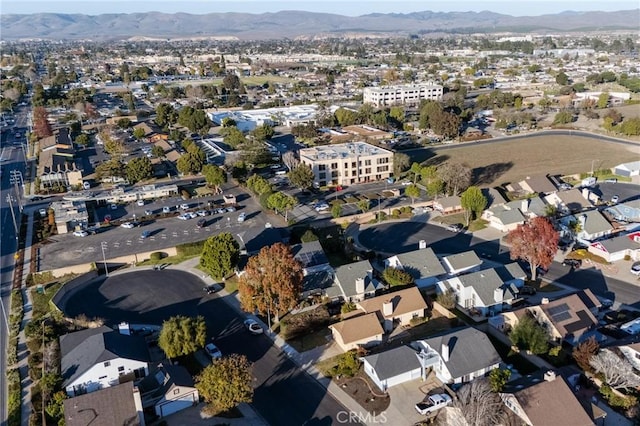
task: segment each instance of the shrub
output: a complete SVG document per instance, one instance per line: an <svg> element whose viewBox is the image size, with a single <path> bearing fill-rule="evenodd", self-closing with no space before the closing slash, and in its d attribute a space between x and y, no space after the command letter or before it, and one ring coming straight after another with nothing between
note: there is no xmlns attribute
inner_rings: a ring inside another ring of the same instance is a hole
<svg viewBox="0 0 640 426"><path fill-rule="evenodd" d="M418 316L420 317L415 317L410 320L410 324L411 326L415 326L426 322L427 321L427 317L422 317Z"/></svg>
<svg viewBox="0 0 640 426"><path fill-rule="evenodd" d="M155 262L159 261L163 258L165 257L165 253L161 252L154 252L150 254L150 260Z"/></svg>
<svg viewBox="0 0 640 426"><path fill-rule="evenodd" d="M398 286L410 284L414 281L410 273L398 268L388 267L382 272L382 277L385 282L391 286Z"/></svg>
<svg viewBox="0 0 640 426"><path fill-rule="evenodd" d="M399 218L401 213L399 209L393 209L392 213L392 217L395 218Z"/></svg>
<svg viewBox="0 0 640 426"><path fill-rule="evenodd" d="M438 294L436 298L436 301L445 308L448 309L453 309L456 305L457 300L455 292L454 292L450 290L444 293Z"/></svg>
<svg viewBox="0 0 640 426"><path fill-rule="evenodd" d="M199 241L188 243L180 244L176 246L177 255L182 256L196 256L201 254L206 240L201 240L203 241Z"/></svg>
<svg viewBox="0 0 640 426"><path fill-rule="evenodd" d="M556 357L560 354L561 348L562 350L561 346L553 346L555 347L550 348L548 352L549 356Z"/></svg>
<svg viewBox="0 0 640 426"><path fill-rule="evenodd" d="M356 310L356 306L355 303L351 302L347 302L343 304L341 308L341 312L342 314L346 314L355 310Z"/></svg>
<svg viewBox="0 0 640 426"><path fill-rule="evenodd" d="M342 376L353 377L358 371L360 367L361 363L355 350L351 350L339 356L338 363L335 367L331 369L330 374L333 376Z"/></svg>
<svg viewBox="0 0 640 426"><path fill-rule="evenodd" d="M303 243L314 241L318 241L319 238L316 235L311 229L308 229L300 238Z"/></svg>
<svg viewBox="0 0 640 426"><path fill-rule="evenodd" d="M608 385L603 385L599 390L603 397L608 401L609 405L615 408L620 408L627 409L633 406L637 403L637 398L633 396L624 396L614 392Z"/></svg>

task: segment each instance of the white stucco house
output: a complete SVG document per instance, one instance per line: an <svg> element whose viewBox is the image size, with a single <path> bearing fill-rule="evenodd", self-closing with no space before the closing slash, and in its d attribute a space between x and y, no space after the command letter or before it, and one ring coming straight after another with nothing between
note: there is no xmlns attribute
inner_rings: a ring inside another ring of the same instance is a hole
<svg viewBox="0 0 640 426"><path fill-rule="evenodd" d="M121 334L103 325L103 327L84 330L64 335L60 337L61 365L61 373L63 380L63 386L67 394L71 397L143 378L148 374L148 366L149 356L146 342L142 337Z"/></svg>

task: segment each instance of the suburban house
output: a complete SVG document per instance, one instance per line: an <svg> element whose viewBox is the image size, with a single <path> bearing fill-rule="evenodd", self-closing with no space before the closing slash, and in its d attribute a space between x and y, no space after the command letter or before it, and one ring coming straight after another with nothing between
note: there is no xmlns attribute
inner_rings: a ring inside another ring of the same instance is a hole
<svg viewBox="0 0 640 426"><path fill-rule="evenodd" d="M458 196L448 196L434 200L433 204L433 208L443 214L449 214L459 212L463 210L461 202L461 198Z"/></svg>
<svg viewBox="0 0 640 426"><path fill-rule="evenodd" d="M410 274L414 279L415 284L419 287L426 287L434 285L437 281L437 277L445 275L446 271L431 248L427 247L417 250L392 256L384 260L384 264L385 268L393 268L400 269Z"/></svg>
<svg viewBox="0 0 640 426"><path fill-rule="evenodd" d="M486 316L492 316L497 313L502 312L505 305L509 305L518 293L517 279L507 282L493 269L485 269L480 271L452 277L437 283L439 293L445 293L452 290L455 293L458 306L462 308L470 311L477 315Z"/></svg>
<svg viewBox="0 0 640 426"><path fill-rule="evenodd" d="M89 219L88 212L85 201L53 201L50 206L54 213L54 219L56 226L57 234L63 234L79 230L87 229Z"/></svg>
<svg viewBox="0 0 640 426"><path fill-rule="evenodd" d="M506 188L509 192L525 195L530 194L534 194L547 195L556 192L557 190L548 176L542 175L527 177L523 180L519 182L507 185Z"/></svg>
<svg viewBox="0 0 640 426"><path fill-rule="evenodd" d="M478 377L484 377L492 370L498 368L501 361L501 358L488 338L483 332L471 327L464 327L427 339L411 343L419 352L419 357L423 369L432 368L438 379L447 384L468 382Z"/></svg>
<svg viewBox="0 0 640 426"><path fill-rule="evenodd" d="M505 284L506 285L514 285L518 288L521 288L524 284L527 274L517 262L513 262L503 266L495 267L494 270Z"/></svg>
<svg viewBox="0 0 640 426"><path fill-rule="evenodd" d="M379 320L382 322L384 331L388 333L393 330L394 325L409 325L412 319L417 318L423 318L428 307L418 288L413 286L408 288L383 295L372 298L362 300L356 303L357 307L366 313L377 313Z"/></svg>
<svg viewBox="0 0 640 426"><path fill-rule="evenodd" d="M443 258L443 263L449 275L457 275L462 273L474 271L479 269L483 261L478 257L474 251L465 252L454 254Z"/></svg>
<svg viewBox="0 0 640 426"><path fill-rule="evenodd" d="M623 345L617 346L617 348L620 352L633 367L635 370L640 372L640 343L636 342L637 343L631 343Z"/></svg>
<svg viewBox="0 0 640 426"><path fill-rule="evenodd" d="M342 296L345 301L356 302L375 295L376 290L383 289L385 284L373 277L373 268L368 260L365 260L337 267L335 271L335 282L341 290Z"/></svg>
<svg viewBox="0 0 640 426"><path fill-rule="evenodd" d="M564 341L573 346L593 336L599 341L605 339L597 330L598 321L594 313L597 313L600 302L590 291L583 291L549 302L545 301L540 305L530 307L511 312L505 312L490 322L491 325L505 332L514 327L524 315L530 315L549 332L550 341L558 344Z"/></svg>
<svg viewBox="0 0 640 426"><path fill-rule="evenodd" d="M583 426L594 425L593 421L578 400L567 383L561 376L557 376L553 371L546 371L542 380L536 379L532 383L515 386L511 386L512 391L501 392L500 396L505 405L527 425L531 426L544 425Z"/></svg>
<svg viewBox="0 0 640 426"><path fill-rule="evenodd" d="M330 265L327 257L319 241L312 241L290 246L295 259L301 263L304 275L303 284L302 299L316 294L334 298L341 296L339 287L334 286L333 269Z"/></svg>
<svg viewBox="0 0 640 426"><path fill-rule="evenodd" d="M545 215L546 203L539 197L532 197L524 199L512 201L508 203L493 206L485 210L482 215L483 219L487 220L491 226L503 232L508 232L516 229L519 224L524 224L527 219L534 217Z"/></svg>
<svg viewBox="0 0 640 426"><path fill-rule="evenodd" d="M640 176L640 159L639 161L635 161L621 164L617 165L613 168L613 173L620 176L629 177Z"/></svg>
<svg viewBox="0 0 640 426"><path fill-rule="evenodd" d="M332 332L333 339L344 352L361 347L370 347L381 343L384 332L376 312L366 314L356 316L336 323L329 326Z"/></svg>
<svg viewBox="0 0 640 426"><path fill-rule="evenodd" d="M167 140L158 139L160 140L153 141L153 144L163 149L164 153L164 157L169 161L175 164L181 156L181 155L174 147L169 144Z"/></svg>
<svg viewBox="0 0 640 426"><path fill-rule="evenodd" d="M245 231L238 233L238 237L240 238L241 250L245 250L246 254L250 256L256 254L264 247L279 243L287 244L289 240L289 235L285 228L271 228L247 227Z"/></svg>
<svg viewBox="0 0 640 426"><path fill-rule="evenodd" d="M555 192L543 198L548 205L554 206L559 214L566 215L581 212L592 207L592 203L588 199L588 189L581 190L577 189L569 189L571 190Z"/></svg>
<svg viewBox="0 0 640 426"><path fill-rule="evenodd" d="M366 347L381 343L383 334L393 331L394 326L410 325L412 318L423 318L428 307L417 287L410 287L405 289L380 296L359 301L355 304L361 314L353 313L351 317L330 326L334 340L344 351L361 347Z"/></svg>
<svg viewBox="0 0 640 426"><path fill-rule="evenodd" d="M143 408L153 407L157 416L164 417L192 406L199 402L199 395L198 391L195 387L193 379L185 367L178 365L168 365L160 364L156 370L151 372L148 376L143 379L138 386L142 399Z"/></svg>
<svg viewBox="0 0 640 426"><path fill-rule="evenodd" d="M613 262L622 260L629 256L630 259L635 261L640 260L640 231L634 232L622 235L592 243L588 246L588 251L593 254L601 257L609 262Z"/></svg>
<svg viewBox="0 0 640 426"><path fill-rule="evenodd" d="M578 215L570 216L569 217L570 222L577 222L579 225L579 230L576 234L576 238L586 241L591 241L611 234L614 228L599 210L591 210Z"/></svg>
<svg viewBox="0 0 640 426"><path fill-rule="evenodd" d="M105 326L97 328L88 329L67 334L60 337L61 365L61 373L65 390L70 397L95 391L100 389L143 378L148 374L148 365L149 355L145 339L139 336L133 336L121 334Z"/></svg>
<svg viewBox="0 0 640 426"><path fill-rule="evenodd" d="M633 199L635 200L622 201L615 205L607 207L605 211L611 214L615 219L620 221L639 222L640 220L640 199Z"/></svg>
<svg viewBox="0 0 640 426"><path fill-rule="evenodd" d="M397 348L371 355L361 358L365 372L378 387L381 391L386 391L390 387L423 377L424 370L418 357L418 352L409 346L404 345Z"/></svg>
<svg viewBox="0 0 640 426"><path fill-rule="evenodd" d="M129 382L70 398L63 401L65 422L66 426L110 426L115 425L144 426L145 424L141 399L139 392L130 381Z"/></svg>

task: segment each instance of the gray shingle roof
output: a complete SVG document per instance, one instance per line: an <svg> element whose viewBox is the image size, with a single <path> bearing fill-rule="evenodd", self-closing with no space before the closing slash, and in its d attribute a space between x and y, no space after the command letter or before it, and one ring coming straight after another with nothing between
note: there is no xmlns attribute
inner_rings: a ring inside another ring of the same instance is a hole
<svg viewBox="0 0 640 426"><path fill-rule="evenodd" d="M119 385L110 387L82 395L69 399L64 400L64 406L65 424L69 426L107 426L122 425L135 426L140 425L140 421L137 412L134 401L133 392L133 382L128 382Z"/></svg>
<svg viewBox="0 0 640 426"><path fill-rule="evenodd" d="M614 253L625 250L630 249L634 250L639 248L640 246L637 242L635 242L627 235L621 235L616 237L599 241L598 244L600 244L610 253Z"/></svg>
<svg viewBox="0 0 640 426"><path fill-rule="evenodd" d="M328 264L329 261L319 241L313 241L290 246L295 259L301 262L303 268L308 268L321 265Z"/></svg>
<svg viewBox="0 0 640 426"><path fill-rule="evenodd" d="M604 217L598 210L590 210L574 217L579 221L581 216L586 216L584 226L583 230L589 234L595 234L607 231L612 229L612 226Z"/></svg>
<svg viewBox="0 0 640 426"><path fill-rule="evenodd" d="M357 278L365 278L365 292L373 291L381 285L375 280L371 276L373 269L368 259L362 261L340 266L335 270L335 277L347 298L356 295L356 286L355 282Z"/></svg>
<svg viewBox="0 0 640 426"><path fill-rule="evenodd" d="M471 327L465 327L440 336L430 338L423 341L442 356L442 343L449 344L449 361L445 362L443 361L453 378L461 377L468 374L501 362L501 359L487 336L482 332Z"/></svg>
<svg viewBox="0 0 640 426"><path fill-rule="evenodd" d="M499 276L503 282L508 282L517 279L525 279L527 275L523 270L518 263L512 261L512 263L499 267L495 268L495 271Z"/></svg>
<svg viewBox="0 0 640 426"><path fill-rule="evenodd" d="M396 255L404 270L412 275L414 279L433 277L447 273L435 254L431 247L427 248L413 251Z"/></svg>
<svg viewBox="0 0 640 426"><path fill-rule="evenodd" d="M406 345L363 358L374 368L379 379L384 380L415 369L422 368L417 355L417 351Z"/></svg>
<svg viewBox="0 0 640 426"><path fill-rule="evenodd" d="M513 294L511 293L510 289L505 287L503 281L494 269L488 269L460 276L459 278L464 287L472 287L478 295L485 306L490 306L501 302L496 302L494 298L494 290L498 288L502 288L503 300L509 300L513 298Z"/></svg>
<svg viewBox="0 0 640 426"><path fill-rule="evenodd" d="M148 362L149 356L145 339L139 336L131 336L123 335L103 325L103 327L88 329L64 335L60 337L61 361L61 372L65 386L73 381L97 363L108 361L118 358L124 358Z"/></svg>
<svg viewBox="0 0 640 426"><path fill-rule="evenodd" d="M458 270L468 268L479 265L483 262L479 258L474 251L468 251L461 253L455 254L445 257L446 260L453 269L454 270Z"/></svg>

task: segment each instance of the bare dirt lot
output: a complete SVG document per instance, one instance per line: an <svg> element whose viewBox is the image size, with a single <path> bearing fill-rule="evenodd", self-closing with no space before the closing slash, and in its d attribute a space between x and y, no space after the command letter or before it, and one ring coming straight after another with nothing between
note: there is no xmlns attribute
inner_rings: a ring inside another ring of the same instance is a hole
<svg viewBox="0 0 640 426"><path fill-rule="evenodd" d="M540 174L564 175L590 172L593 163L594 170L607 169L624 162L637 161L640 157L640 143L634 146L602 141L591 138L576 136L541 135L529 138L505 141L497 141L485 144L471 144L431 153L436 155L428 158L424 165L439 165L447 161L459 162L471 168L473 172L473 184L480 186L496 186L519 181L529 176Z"/></svg>

